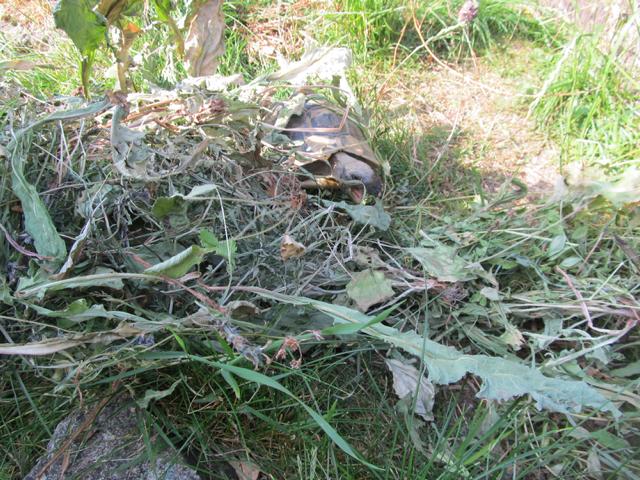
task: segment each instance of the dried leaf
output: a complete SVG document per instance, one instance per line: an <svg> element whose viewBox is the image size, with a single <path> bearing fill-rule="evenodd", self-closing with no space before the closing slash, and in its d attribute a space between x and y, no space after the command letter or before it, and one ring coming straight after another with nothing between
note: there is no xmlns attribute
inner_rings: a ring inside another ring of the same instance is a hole
<svg viewBox="0 0 640 480"><path fill-rule="evenodd" d="M428 422L434 419L432 411L434 404L435 389L430 381L413 366L394 359L387 359L386 363L393 376L393 384L394 390L397 396L402 399L408 396L412 399L415 397L415 414L419 415Z"/></svg>
<svg viewBox="0 0 640 480"><path fill-rule="evenodd" d="M321 79L332 80L334 76L344 77L346 71L352 62L352 55L350 50L345 48L322 47L305 51L300 60L282 66L280 70L267 76L266 80L270 82L288 82L294 85L301 86L307 84L307 80L312 77L318 77Z"/></svg>
<svg viewBox="0 0 640 480"><path fill-rule="evenodd" d="M254 304L250 302L242 300L228 302L225 307L226 311L231 318L238 320L247 320L255 317L260 314L260 309Z"/></svg>
<svg viewBox="0 0 640 480"><path fill-rule="evenodd" d="M280 249L281 258L286 261L292 258L298 258L304 255L306 248L302 243L295 241L292 237L288 235L284 235L281 240Z"/></svg>
<svg viewBox="0 0 640 480"><path fill-rule="evenodd" d="M115 329L108 331L62 337L24 344L0 344L0 355L24 355L33 356L48 355L86 344L107 344L133 336L144 334L144 330L138 329L126 324L122 324Z"/></svg>
<svg viewBox="0 0 640 480"><path fill-rule="evenodd" d="M351 280L346 286L347 294L356 304L359 310L365 312L372 306L386 301L393 297L394 293L392 287L392 282L386 278L382 272L371 270L365 270L354 274Z"/></svg>
<svg viewBox="0 0 640 480"><path fill-rule="evenodd" d="M76 238L69 252L67 259L57 274L50 277L54 280L58 280L66 278L69 273L70 273L82 254L84 245L86 242L91 231L92 221L88 220L80 233Z"/></svg>
<svg viewBox="0 0 640 480"><path fill-rule="evenodd" d="M245 461L229 461L229 464L233 467L236 474L238 480L256 480L260 477L261 469L257 465L251 462Z"/></svg>
<svg viewBox="0 0 640 480"><path fill-rule="evenodd" d="M598 450L595 446L590 449L587 459L587 472L593 479L600 480L604 478L603 475L601 461L598 452Z"/></svg>
<svg viewBox="0 0 640 480"><path fill-rule="evenodd" d="M185 61L190 75L195 77L215 75L218 64L218 59L224 52L224 34L225 24L222 12L222 0L206 0L198 9L190 24L185 43Z"/></svg>
<svg viewBox="0 0 640 480"><path fill-rule="evenodd" d="M135 131L120 124L127 114L125 107L118 105L113 114L111 132L111 139L113 164L118 172L126 178L132 178L145 181L158 180L159 176L150 176L147 172L147 165L154 159L154 154L152 150L147 147L143 141L144 133Z"/></svg>

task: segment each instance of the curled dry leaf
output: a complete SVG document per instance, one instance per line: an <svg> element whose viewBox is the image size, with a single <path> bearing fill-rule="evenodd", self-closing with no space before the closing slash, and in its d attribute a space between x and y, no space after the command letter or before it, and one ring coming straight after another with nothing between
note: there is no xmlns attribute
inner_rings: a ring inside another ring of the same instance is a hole
<svg viewBox="0 0 640 480"><path fill-rule="evenodd" d="M199 7L189 26L185 44L185 59L190 76L196 77L214 75L218 65L218 57L224 53L224 29L225 25L222 13L222 6L223 0L208 0Z"/></svg>
<svg viewBox="0 0 640 480"><path fill-rule="evenodd" d="M237 460L239 461L230 461L229 463L234 469L237 476L239 480L256 480L259 478L261 471L260 467L251 462Z"/></svg>
<svg viewBox="0 0 640 480"><path fill-rule="evenodd" d="M393 386L395 392L401 400L409 395L416 396L415 405L415 414L419 415L427 421L432 421L434 417L432 413L434 402L435 390L431 382L413 366L394 359L387 359L386 363L393 376Z"/></svg>
<svg viewBox="0 0 640 480"><path fill-rule="evenodd" d="M291 258L298 258L305 254L306 248L302 243L296 241L289 235L284 235L281 241L280 249L280 253L283 260L287 260Z"/></svg>

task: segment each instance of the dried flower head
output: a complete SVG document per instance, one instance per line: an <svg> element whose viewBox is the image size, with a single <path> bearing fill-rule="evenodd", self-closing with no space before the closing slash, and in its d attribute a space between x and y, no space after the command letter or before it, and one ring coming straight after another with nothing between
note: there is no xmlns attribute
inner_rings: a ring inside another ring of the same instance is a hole
<svg viewBox="0 0 640 480"><path fill-rule="evenodd" d="M462 6L458 14L458 21L465 24L469 24L477 17L479 5L477 0L467 0Z"/></svg>

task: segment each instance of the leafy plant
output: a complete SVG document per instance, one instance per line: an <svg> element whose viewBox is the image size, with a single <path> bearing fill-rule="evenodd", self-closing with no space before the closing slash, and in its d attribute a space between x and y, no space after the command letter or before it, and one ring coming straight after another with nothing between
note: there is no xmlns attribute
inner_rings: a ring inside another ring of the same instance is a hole
<svg viewBox="0 0 640 480"><path fill-rule="evenodd" d="M186 57L190 67L190 73L197 75L208 74L215 68L217 56L221 54L223 47L222 39L223 23L220 11L222 2L218 0L198 0L191 3L189 8L181 20L185 27L181 29L171 14L179 14L179 9L169 0L154 0L150 1L156 16L149 22L144 14L144 3L140 0L59 0L54 10L55 25L64 31L70 37L82 56L80 68L82 86L85 97L89 97L89 82L96 52L103 48L112 52L116 65L119 90L125 93L129 90L126 73L131 64L130 50L134 42L145 29L140 25L146 22L150 26L157 21L166 24L172 33L178 54ZM185 53L185 37L189 40L190 46Z"/></svg>

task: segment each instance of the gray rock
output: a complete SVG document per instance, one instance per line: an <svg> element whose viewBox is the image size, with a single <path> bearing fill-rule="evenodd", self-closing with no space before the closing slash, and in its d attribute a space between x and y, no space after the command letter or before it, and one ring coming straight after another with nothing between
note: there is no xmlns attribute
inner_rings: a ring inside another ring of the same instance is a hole
<svg viewBox="0 0 640 480"><path fill-rule="evenodd" d="M58 424L48 444L46 454L40 459L24 480L90 479L95 480L200 480L199 476L190 468L184 465L182 457L175 450L165 449L159 452L154 451L151 458L140 431L137 416L137 405L128 397L116 397L107 403L91 422L92 407L73 412ZM61 448L65 447L55 460L51 460ZM67 440L76 434L71 443Z"/></svg>

